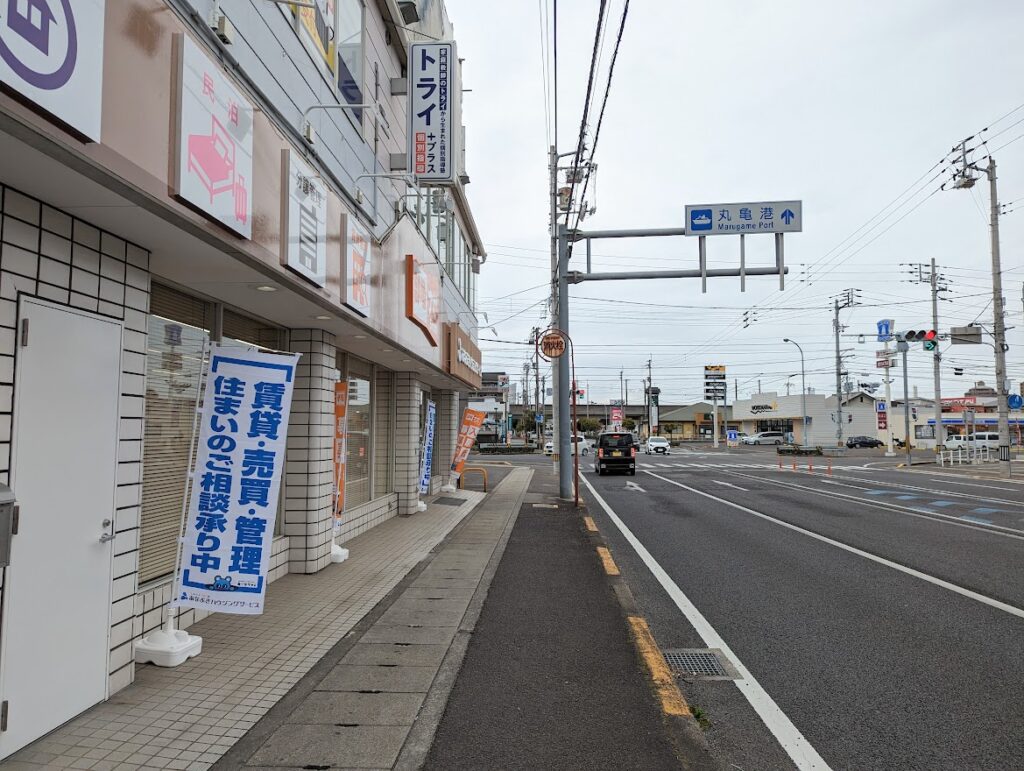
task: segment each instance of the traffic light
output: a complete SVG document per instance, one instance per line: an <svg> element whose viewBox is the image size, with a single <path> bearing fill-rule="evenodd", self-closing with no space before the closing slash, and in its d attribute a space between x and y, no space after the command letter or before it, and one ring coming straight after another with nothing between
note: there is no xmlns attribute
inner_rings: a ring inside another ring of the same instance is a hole
<svg viewBox="0 0 1024 771"><path fill-rule="evenodd" d="M938 334L936 330L925 330L911 330L904 332L902 336L904 341L908 342L915 342L920 341L924 350L929 351L936 351L938 343Z"/></svg>

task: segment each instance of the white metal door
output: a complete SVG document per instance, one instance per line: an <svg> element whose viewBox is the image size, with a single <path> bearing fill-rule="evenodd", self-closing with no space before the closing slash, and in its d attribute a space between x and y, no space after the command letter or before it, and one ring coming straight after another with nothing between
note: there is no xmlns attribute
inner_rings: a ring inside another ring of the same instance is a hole
<svg viewBox="0 0 1024 771"><path fill-rule="evenodd" d="M7 730L0 733L0 758L8 755L107 697L113 541L100 537L112 533L115 502L122 327L118 322L24 298L20 306L20 318L28 323L26 340L20 334L17 348L11 483L20 508L19 530L12 540L11 563L4 577L2 629L0 635L0 691L8 706Z"/></svg>

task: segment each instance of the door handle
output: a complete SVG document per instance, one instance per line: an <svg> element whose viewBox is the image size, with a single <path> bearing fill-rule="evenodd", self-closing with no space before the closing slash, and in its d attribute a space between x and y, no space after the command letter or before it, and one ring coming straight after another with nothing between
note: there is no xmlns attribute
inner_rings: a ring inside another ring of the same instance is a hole
<svg viewBox="0 0 1024 771"><path fill-rule="evenodd" d="M99 543L107 543L114 540L116 538L116 534L112 532L108 533L103 533L99 538ZM113 525L113 521L109 518L103 520L102 525L105 528L111 527Z"/></svg>

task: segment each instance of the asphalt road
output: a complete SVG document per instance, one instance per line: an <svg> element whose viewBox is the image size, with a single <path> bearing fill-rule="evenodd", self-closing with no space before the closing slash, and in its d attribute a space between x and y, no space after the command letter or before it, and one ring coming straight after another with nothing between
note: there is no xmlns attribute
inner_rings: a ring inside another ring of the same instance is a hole
<svg viewBox="0 0 1024 771"><path fill-rule="evenodd" d="M669 456L639 456L637 476L596 476L589 461L580 466L604 505L583 485L590 507L662 649L720 647L743 676L740 680L683 682L684 695L708 717L707 738L724 763L746 770L783 768L886 769L1024 769L1024 698L1024 484L918 467L904 471L876 452L863 451L834 462L830 475L820 458L780 468L773 448L745 448L729 452L675 451Z"/></svg>

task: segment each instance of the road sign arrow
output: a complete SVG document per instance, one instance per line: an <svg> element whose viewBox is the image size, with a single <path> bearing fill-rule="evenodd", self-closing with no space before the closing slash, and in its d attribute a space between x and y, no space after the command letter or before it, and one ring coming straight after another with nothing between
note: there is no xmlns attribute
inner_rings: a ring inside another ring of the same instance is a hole
<svg viewBox="0 0 1024 771"><path fill-rule="evenodd" d="M788 226L793 219L797 216L788 208L782 213L781 217Z"/></svg>
<svg viewBox="0 0 1024 771"><path fill-rule="evenodd" d="M645 493L646 491L636 483L631 481L627 481L625 485L627 490L635 491Z"/></svg>

